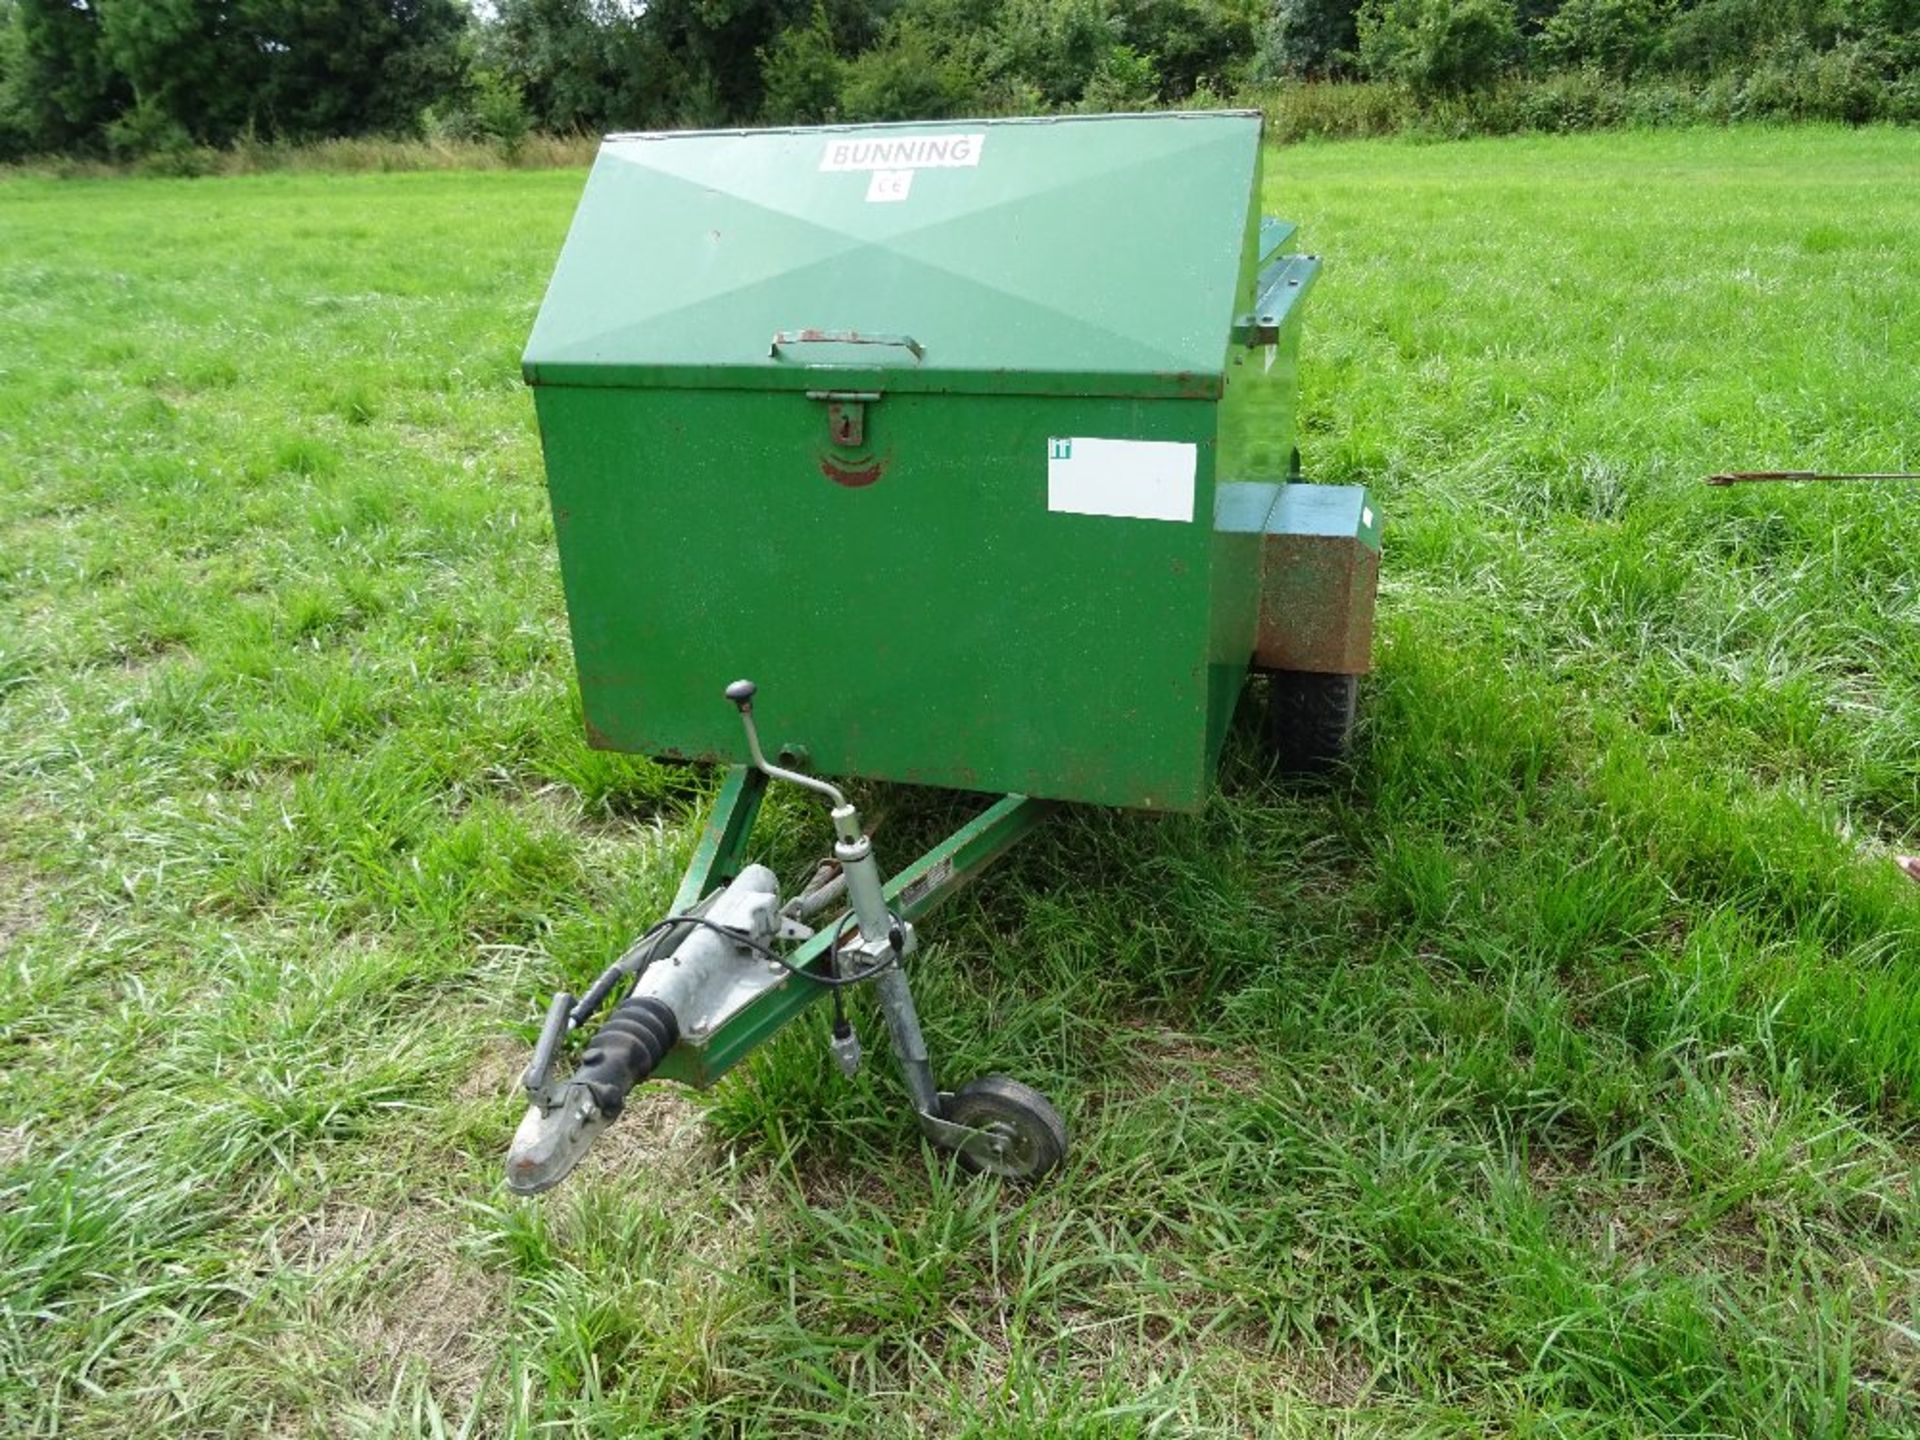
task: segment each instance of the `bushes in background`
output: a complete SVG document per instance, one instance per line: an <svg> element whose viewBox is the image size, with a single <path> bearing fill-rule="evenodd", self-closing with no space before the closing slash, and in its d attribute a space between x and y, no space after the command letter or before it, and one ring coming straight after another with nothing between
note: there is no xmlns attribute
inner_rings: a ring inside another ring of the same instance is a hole
<svg viewBox="0 0 1920 1440"><path fill-rule="evenodd" d="M415 130L424 109L464 83L468 7L456 0L47 0L0 0L0 152L175 153L198 146L227 146L250 134L293 140Z"/></svg>
<svg viewBox="0 0 1920 1440"><path fill-rule="evenodd" d="M1704 81L1662 78L1624 84L1591 69L1512 79L1481 92L1423 101L1404 88L1371 82L1315 82L1258 87L1240 97L1265 112L1270 137L1280 141L1412 134L1443 138L1532 132L1561 133L1625 127L1647 128L1754 122L1920 123L1920 87L1910 81L1874 89L1870 109L1862 103L1862 93L1832 73L1846 66L1820 58L1806 65Z"/></svg>
<svg viewBox="0 0 1920 1440"><path fill-rule="evenodd" d="M693 125L784 124L1212 104L1236 96L1265 107L1281 134L1453 133L1755 119L1907 121L1920 117L1920 0L495 0L481 12L447 0L0 0L0 160L36 153L115 158L190 171L205 148L371 135L493 145L510 158L536 132L558 135Z"/></svg>

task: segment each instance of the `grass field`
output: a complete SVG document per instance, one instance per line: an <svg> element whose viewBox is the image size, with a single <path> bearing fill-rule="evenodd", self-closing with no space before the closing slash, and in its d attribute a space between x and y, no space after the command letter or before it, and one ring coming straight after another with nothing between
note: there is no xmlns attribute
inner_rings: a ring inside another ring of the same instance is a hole
<svg viewBox="0 0 1920 1440"><path fill-rule="evenodd" d="M1920 486L1705 489L1716 468L1920 469L1920 135L1783 130L1295 149L1270 158L1271 208L1301 220L1329 267L1310 304L1305 451L1318 478L1371 483L1390 522L1379 651L1355 773L1319 792L1282 789L1236 737L1217 803L1196 819L1071 814L935 918L916 985L946 1075L1006 1069L1058 1096L1077 1137L1069 1172L1030 1196L958 1177L917 1143L884 1063L841 1085L811 1015L711 1097L649 1091L562 1192L523 1204L499 1182L518 1069L551 986L581 982L666 905L712 777L583 748L535 435L516 360L582 179L579 172L0 183L0 1433L15 1435L1891 1436L1920 1434L1920 893L1886 858L1920 843ZM793 875L825 842L813 809L784 796L771 809L772 861ZM949 800L870 792L895 852L957 813Z"/></svg>

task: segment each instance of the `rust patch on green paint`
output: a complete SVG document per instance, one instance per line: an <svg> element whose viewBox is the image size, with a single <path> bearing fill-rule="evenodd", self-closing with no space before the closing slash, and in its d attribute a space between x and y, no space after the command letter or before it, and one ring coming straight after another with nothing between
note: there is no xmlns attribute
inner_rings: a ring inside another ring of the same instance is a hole
<svg viewBox="0 0 1920 1440"><path fill-rule="evenodd" d="M1256 669L1363 675L1371 670L1371 649L1380 556L1374 549L1353 538L1270 534L1263 538L1260 612L1254 659Z"/></svg>
<svg viewBox="0 0 1920 1440"><path fill-rule="evenodd" d="M832 454L825 454L820 459L819 468L826 478L843 487L858 489L874 484L884 475L889 461L884 457L876 457L864 463L844 463Z"/></svg>

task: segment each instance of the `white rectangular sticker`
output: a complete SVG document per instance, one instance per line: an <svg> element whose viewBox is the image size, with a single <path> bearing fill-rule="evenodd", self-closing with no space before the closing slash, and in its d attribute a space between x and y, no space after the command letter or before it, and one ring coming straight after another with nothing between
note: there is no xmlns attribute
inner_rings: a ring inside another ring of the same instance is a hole
<svg viewBox="0 0 1920 1440"><path fill-rule="evenodd" d="M888 202L905 200L909 194L915 171L909 170L878 170L872 171L866 196L867 202Z"/></svg>
<svg viewBox="0 0 1920 1440"><path fill-rule="evenodd" d="M1057 512L1192 523L1198 448L1195 443L1056 436L1048 441L1048 509Z"/></svg>
<svg viewBox="0 0 1920 1440"><path fill-rule="evenodd" d="M878 171L910 171L923 168L977 167L986 136L983 132L962 134L838 136L827 139L818 170L825 172Z"/></svg>

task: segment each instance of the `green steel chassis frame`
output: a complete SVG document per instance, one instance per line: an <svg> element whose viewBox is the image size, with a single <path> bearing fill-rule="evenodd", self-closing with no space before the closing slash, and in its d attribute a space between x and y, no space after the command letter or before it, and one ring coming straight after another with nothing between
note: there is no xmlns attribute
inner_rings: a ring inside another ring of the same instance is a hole
<svg viewBox="0 0 1920 1440"><path fill-rule="evenodd" d="M909 925L983 870L1044 821L1056 804L1016 794L1005 796L885 882L883 892L889 908ZM682 1037L653 1073L700 1089L711 1086L738 1062L829 991L790 975L697 1039ZM730 767L706 821L670 913L684 914L733 879L745 864L748 841L769 781L766 775L748 766ZM787 957L798 970L825 970L836 926L828 923Z"/></svg>

